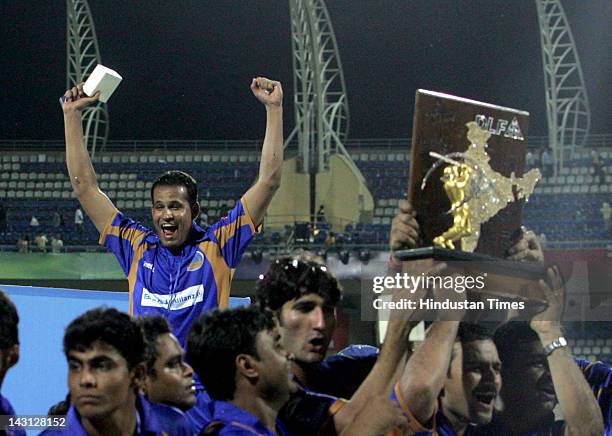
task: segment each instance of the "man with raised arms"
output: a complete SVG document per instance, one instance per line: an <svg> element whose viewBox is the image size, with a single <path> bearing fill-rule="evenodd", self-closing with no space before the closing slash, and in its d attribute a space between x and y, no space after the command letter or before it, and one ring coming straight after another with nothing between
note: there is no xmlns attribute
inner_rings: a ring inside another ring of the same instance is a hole
<svg viewBox="0 0 612 436"><path fill-rule="evenodd" d="M100 242L114 253L129 281L130 297L130 314L135 315L161 315L167 318L175 335L183 347L190 327L198 316L214 308L228 306L231 279L244 251L255 233L259 231L267 208L280 184L283 159L282 104L282 88L279 82L259 77L251 81L251 91L266 108L267 120L258 179L225 218L205 229L200 228L195 222L200 211L196 181L189 175L181 171L170 171L157 178L151 189L153 231L123 215L99 188L91 160L84 144L81 111L98 100L98 94L88 98L83 91L82 84L67 90L63 99L67 167L74 191L85 212L100 233Z"/></svg>

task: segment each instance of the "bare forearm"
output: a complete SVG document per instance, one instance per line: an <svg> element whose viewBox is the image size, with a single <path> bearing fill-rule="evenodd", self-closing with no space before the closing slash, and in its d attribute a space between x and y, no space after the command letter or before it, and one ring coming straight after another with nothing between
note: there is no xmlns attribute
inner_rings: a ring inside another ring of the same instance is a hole
<svg viewBox="0 0 612 436"><path fill-rule="evenodd" d="M409 353L408 346L408 337L415 323L408 324L401 321L391 321L387 330L387 334L380 354L374 366L366 378L355 393L351 399L351 403L358 409L367 404L372 397L376 395L389 396L396 378L397 369L404 360L404 356Z"/></svg>
<svg viewBox="0 0 612 436"><path fill-rule="evenodd" d="M92 165L91 160L84 143L84 138L82 126L81 115L79 111L69 111L64 114L64 119L66 146L66 159L69 176L74 190L77 196L82 192L90 188L97 187L97 182L95 172Z"/></svg>
<svg viewBox="0 0 612 436"><path fill-rule="evenodd" d="M600 408L584 376L567 348L562 348L554 351L547 357L557 399L570 434L599 435L603 434L603 420ZM544 347L563 335L561 329L540 334L540 338Z"/></svg>
<svg viewBox="0 0 612 436"><path fill-rule="evenodd" d="M422 422L429 419L435 408L437 398L442 388L449 367L452 350L459 324L457 321L437 321L431 327L424 341L413 353L408 362L400 380L400 387L402 395L409 404L415 417Z"/></svg>
<svg viewBox="0 0 612 436"><path fill-rule="evenodd" d="M280 186L283 160L283 119L282 106L266 106L266 112L267 116L265 137L263 143L259 173L259 182L264 183L274 190Z"/></svg>

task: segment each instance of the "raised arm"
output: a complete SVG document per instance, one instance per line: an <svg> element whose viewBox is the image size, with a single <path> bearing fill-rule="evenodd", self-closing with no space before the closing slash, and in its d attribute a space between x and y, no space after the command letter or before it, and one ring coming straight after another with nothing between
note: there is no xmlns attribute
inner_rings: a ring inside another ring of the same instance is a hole
<svg viewBox="0 0 612 436"><path fill-rule="evenodd" d="M266 108L266 130L263 144L258 178L255 184L247 191L243 197L253 221L256 226L262 223L267 209L273 197L280 185L283 161L283 131L282 102L283 94L280 82L258 77L251 82L251 91Z"/></svg>
<svg viewBox="0 0 612 436"><path fill-rule="evenodd" d="M450 363L453 345L457 334L459 321L435 321L428 331L425 340L417 348L407 362L404 372L400 378L399 387L403 399L414 417L421 425L425 425L432 417L436 410L438 397L443 387Z"/></svg>
<svg viewBox="0 0 612 436"><path fill-rule="evenodd" d="M84 142L81 113L83 109L93 103L97 102L99 95L88 97L83 93L83 83L70 89L64 93L65 100L62 106L64 117L66 148L66 159L69 176L74 192L85 212L93 222L98 231L102 232L107 222L117 209L109 199L99 188L95 172Z"/></svg>
<svg viewBox="0 0 612 436"><path fill-rule="evenodd" d="M561 347L551 351L547 358L558 402L564 419L566 423L566 434L601 435L604 431L602 414L596 399L582 372L576 363L567 347ZM541 280L540 286L547 296L549 306L545 311L535 316L531 322L531 327L538 335L543 346L546 347L563 336L560 321L563 308L563 301L564 287L557 267L548 268L548 284Z"/></svg>

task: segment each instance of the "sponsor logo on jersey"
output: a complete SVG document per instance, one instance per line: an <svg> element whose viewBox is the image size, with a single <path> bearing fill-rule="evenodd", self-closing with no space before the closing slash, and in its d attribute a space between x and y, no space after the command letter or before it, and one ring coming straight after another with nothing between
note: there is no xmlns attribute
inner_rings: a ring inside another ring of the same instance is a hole
<svg viewBox="0 0 612 436"><path fill-rule="evenodd" d="M202 284L192 286L181 291L171 294L157 294L151 292L145 288L143 288L141 299L141 306L162 308L170 310L178 310L193 306L194 305L203 301L204 297L204 288Z"/></svg>
<svg viewBox="0 0 612 436"><path fill-rule="evenodd" d="M187 270L191 272L196 271L200 269L204 263L204 257L202 252L198 251L197 250L192 260L187 269Z"/></svg>

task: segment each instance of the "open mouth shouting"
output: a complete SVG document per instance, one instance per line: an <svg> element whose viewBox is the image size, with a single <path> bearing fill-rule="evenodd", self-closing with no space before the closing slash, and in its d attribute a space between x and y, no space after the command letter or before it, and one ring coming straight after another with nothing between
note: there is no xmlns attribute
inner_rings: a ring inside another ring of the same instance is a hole
<svg viewBox="0 0 612 436"><path fill-rule="evenodd" d="M479 405L480 406L486 409L493 409L497 395L498 395L496 390L482 390L472 393L477 400Z"/></svg>
<svg viewBox="0 0 612 436"><path fill-rule="evenodd" d="M178 230L178 226L170 223L164 223L162 224L161 225L162 235L167 239L173 239L176 235Z"/></svg>

